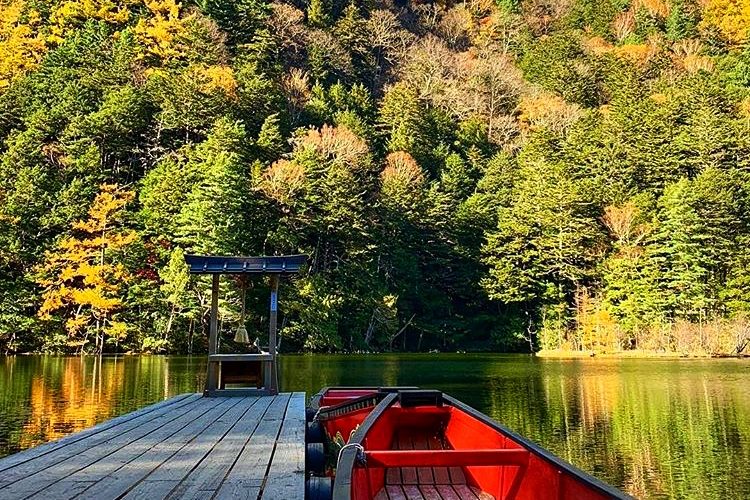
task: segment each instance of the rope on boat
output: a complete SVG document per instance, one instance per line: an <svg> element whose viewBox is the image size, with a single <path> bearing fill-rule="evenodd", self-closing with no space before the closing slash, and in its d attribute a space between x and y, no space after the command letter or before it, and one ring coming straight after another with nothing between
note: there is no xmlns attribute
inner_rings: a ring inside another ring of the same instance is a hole
<svg viewBox="0 0 750 500"><path fill-rule="evenodd" d="M342 447L339 451L337 462L340 463L344 450L351 447L357 449L356 460L363 464L366 464L366 459L364 447L359 443L348 443Z"/></svg>

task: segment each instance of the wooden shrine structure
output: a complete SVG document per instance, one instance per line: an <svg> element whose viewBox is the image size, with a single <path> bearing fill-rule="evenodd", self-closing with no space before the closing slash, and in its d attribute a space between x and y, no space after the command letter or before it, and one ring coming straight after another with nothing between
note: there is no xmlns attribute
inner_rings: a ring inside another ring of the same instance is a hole
<svg viewBox="0 0 750 500"><path fill-rule="evenodd" d="M212 256L186 255L185 259L191 274L212 274L212 280L207 375L204 395L209 397L220 396L250 396L278 394L277 340L278 287L281 276L298 273L309 257L305 255L265 256L246 257L242 256ZM269 312L269 334L267 351L262 350L258 353L219 353L218 310L219 280L221 275L252 275L255 274L270 275L271 288ZM227 384L253 383L255 387L228 388Z"/></svg>

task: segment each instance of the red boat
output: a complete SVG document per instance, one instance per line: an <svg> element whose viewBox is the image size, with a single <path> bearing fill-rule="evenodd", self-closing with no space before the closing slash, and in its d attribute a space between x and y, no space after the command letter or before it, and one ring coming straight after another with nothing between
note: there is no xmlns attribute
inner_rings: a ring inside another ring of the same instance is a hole
<svg viewBox="0 0 750 500"><path fill-rule="evenodd" d="M332 499L337 500L394 500L411 499L440 500L541 499L574 500L627 499L631 497L574 467L472 408L438 391L412 388L326 388L313 398L310 429L322 427L328 456L337 457L334 471L329 467L328 475L333 476ZM330 495L314 488L307 498L324 498Z"/></svg>

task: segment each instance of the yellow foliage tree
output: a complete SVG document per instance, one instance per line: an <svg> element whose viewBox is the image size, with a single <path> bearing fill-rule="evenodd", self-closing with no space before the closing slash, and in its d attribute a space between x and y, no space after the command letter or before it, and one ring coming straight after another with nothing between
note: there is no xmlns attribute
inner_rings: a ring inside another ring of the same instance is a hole
<svg viewBox="0 0 750 500"><path fill-rule="evenodd" d="M180 18L181 12L180 5L174 0L145 0L146 5L152 16L140 19L136 27L136 33L145 50L141 57L155 57L163 61L184 56L179 40L187 33L185 21L192 17L192 14L184 18Z"/></svg>
<svg viewBox="0 0 750 500"><path fill-rule="evenodd" d="M717 28L728 41L738 44L742 44L750 39L750 2L747 0L707 0L705 3L702 24L705 27L711 26Z"/></svg>
<svg viewBox="0 0 750 500"><path fill-rule="evenodd" d="M122 0L118 1L106 0L67 0L57 4L50 16L50 32L49 41L59 43L63 40L69 29L91 19L99 20L114 24L124 24L132 18L130 8L138 4L140 0Z"/></svg>
<svg viewBox="0 0 750 500"><path fill-rule="evenodd" d="M59 242L54 250L46 252L39 282L44 288L42 305L37 313L44 319L51 319L54 313L65 318L65 327L69 337L69 344L83 349L92 330L96 335L96 349L101 351L105 335L118 341L125 336L127 329L125 323L117 320L117 313L122 303L121 297L122 287L131 278L125 267L111 258L111 254L123 250L137 239L136 231L122 228L122 218L126 205L135 197L133 192L124 190L115 185L100 185L100 191L89 210L89 220L74 222L72 228L77 235L64 238Z"/></svg>
<svg viewBox="0 0 750 500"><path fill-rule="evenodd" d="M238 86L231 67L224 65L195 65L190 68L189 75L199 86L202 91L208 95L217 91L222 92L231 98L236 98L236 94Z"/></svg>
<svg viewBox="0 0 750 500"><path fill-rule="evenodd" d="M46 44L44 38L37 33L37 27L40 23L40 16L37 10L28 9L24 0L12 0L7 3L0 1L0 91L7 87L16 78L34 69L41 60L46 50Z"/></svg>

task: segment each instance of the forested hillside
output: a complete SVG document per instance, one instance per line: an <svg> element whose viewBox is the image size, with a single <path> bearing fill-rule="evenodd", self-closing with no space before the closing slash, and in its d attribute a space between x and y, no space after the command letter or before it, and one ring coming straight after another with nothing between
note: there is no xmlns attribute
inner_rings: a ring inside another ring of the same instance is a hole
<svg viewBox="0 0 750 500"><path fill-rule="evenodd" d="M240 254L309 253L309 270L281 289L283 350L572 349L732 353L742 349L749 335L750 287L750 4L745 0L472 0L466 2L197 0L0 0L0 347L4 351L196 352L205 348L208 281L187 276L183 253ZM222 328L229 339L239 320L239 284L228 279L222 289ZM248 294L250 338L263 331L267 286L258 280Z"/></svg>

